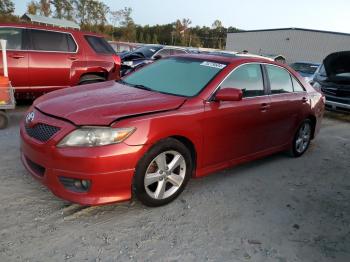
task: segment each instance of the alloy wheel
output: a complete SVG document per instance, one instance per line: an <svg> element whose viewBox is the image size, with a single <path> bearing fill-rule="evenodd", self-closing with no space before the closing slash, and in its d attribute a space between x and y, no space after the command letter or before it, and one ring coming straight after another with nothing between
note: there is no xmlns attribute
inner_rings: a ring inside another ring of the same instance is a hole
<svg viewBox="0 0 350 262"><path fill-rule="evenodd" d="M309 122L304 122L300 128L296 139L295 142L295 150L300 154L304 152L307 148L310 142L311 136L311 126Z"/></svg>
<svg viewBox="0 0 350 262"><path fill-rule="evenodd" d="M186 173L186 162L184 157L177 151L172 150L163 152L158 155L152 160L147 169L144 178L144 185L146 193L152 198L159 200L168 198L175 194L179 190L181 186L184 181Z"/></svg>

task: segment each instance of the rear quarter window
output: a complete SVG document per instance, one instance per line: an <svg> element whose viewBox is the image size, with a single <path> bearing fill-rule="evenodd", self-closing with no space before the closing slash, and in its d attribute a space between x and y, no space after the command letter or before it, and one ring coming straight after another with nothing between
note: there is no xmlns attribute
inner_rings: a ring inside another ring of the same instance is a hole
<svg viewBox="0 0 350 262"><path fill-rule="evenodd" d="M303 86L292 76L291 77L292 79L294 92L304 92L305 90Z"/></svg>
<svg viewBox="0 0 350 262"><path fill-rule="evenodd" d="M113 48L110 45L104 38L95 36L85 35L84 37L90 46L96 53L101 54L115 54L115 52Z"/></svg>

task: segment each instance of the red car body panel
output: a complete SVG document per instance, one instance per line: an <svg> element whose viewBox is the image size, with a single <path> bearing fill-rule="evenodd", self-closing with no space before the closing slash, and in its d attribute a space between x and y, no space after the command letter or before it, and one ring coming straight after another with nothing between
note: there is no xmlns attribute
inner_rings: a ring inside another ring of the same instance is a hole
<svg viewBox="0 0 350 262"><path fill-rule="evenodd" d="M28 50L7 50L9 77L12 84L15 89L17 98L37 97L38 95L62 88L78 85L81 77L86 74L99 74L109 80L115 80L120 78L120 64L116 64L111 54L106 54L96 53L83 36L92 36L103 37L102 35L70 29L66 29L54 27L29 24L0 23L0 27L31 29L37 29L46 31L61 32L71 34L77 44L77 48L76 52L68 52ZM0 70L2 70L2 59L0 62Z"/></svg>
<svg viewBox="0 0 350 262"><path fill-rule="evenodd" d="M46 168L44 176L39 178L57 195L65 199L82 204L94 205L121 201L130 199L133 175L138 162L149 149L161 139L174 137L192 146L196 166L193 177L201 177L222 169L290 148L295 133L304 119L309 118L315 121L315 136L319 130L324 109L324 98L293 71L285 66L306 88L305 92L257 97L253 99L244 99L238 102L214 102L208 100L221 82L231 70L244 63L276 63L256 58L231 58L215 57L216 61L230 63L205 88L197 97L186 98L156 93L125 86L111 82L88 85L81 90L73 88L52 93L37 100L32 108L38 116L36 122L63 127L48 143L39 143L27 135L25 123L21 123L22 159L26 167L34 176L38 177L28 163L28 159ZM76 128L76 125L109 125L113 127L135 127L136 131L121 144L93 148L60 148L56 146L63 137ZM92 190L86 193L75 193L65 189L59 181L60 176L92 180ZM206 56L195 56L204 60L210 58Z"/></svg>
<svg viewBox="0 0 350 262"><path fill-rule="evenodd" d="M34 104L39 110L45 113L55 112L55 116L62 118L68 119L76 125L100 125L104 126L109 125L119 118L131 115L145 114L160 111L165 111L175 109L181 106L185 100L183 97L178 97L164 94L156 93L121 85L114 81L102 82L104 83L92 84L58 91L52 94L48 94L44 99L38 99ZM100 117L92 119L91 115L99 115ZM61 108L62 103L67 105ZM103 100L102 104L99 102Z"/></svg>

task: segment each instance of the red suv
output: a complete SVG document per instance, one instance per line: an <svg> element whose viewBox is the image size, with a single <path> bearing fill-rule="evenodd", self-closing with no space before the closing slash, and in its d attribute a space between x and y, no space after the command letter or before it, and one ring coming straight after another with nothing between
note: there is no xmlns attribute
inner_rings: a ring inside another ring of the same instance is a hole
<svg viewBox="0 0 350 262"><path fill-rule="evenodd" d="M86 32L82 32L77 30L27 24L0 24L0 39L7 39L9 77L16 91L16 98L32 98L50 91L76 85L115 79L119 79L120 65L120 59L116 54L114 50L102 36L94 33ZM2 69L3 65L0 61L0 72Z"/></svg>

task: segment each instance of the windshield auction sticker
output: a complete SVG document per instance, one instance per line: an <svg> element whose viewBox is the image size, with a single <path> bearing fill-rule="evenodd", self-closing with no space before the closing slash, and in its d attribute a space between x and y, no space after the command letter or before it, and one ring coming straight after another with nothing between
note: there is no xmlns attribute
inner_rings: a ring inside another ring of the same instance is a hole
<svg viewBox="0 0 350 262"><path fill-rule="evenodd" d="M226 67L226 65L224 64L217 63L205 61L206 62L203 62L199 65L215 68L222 69Z"/></svg>

